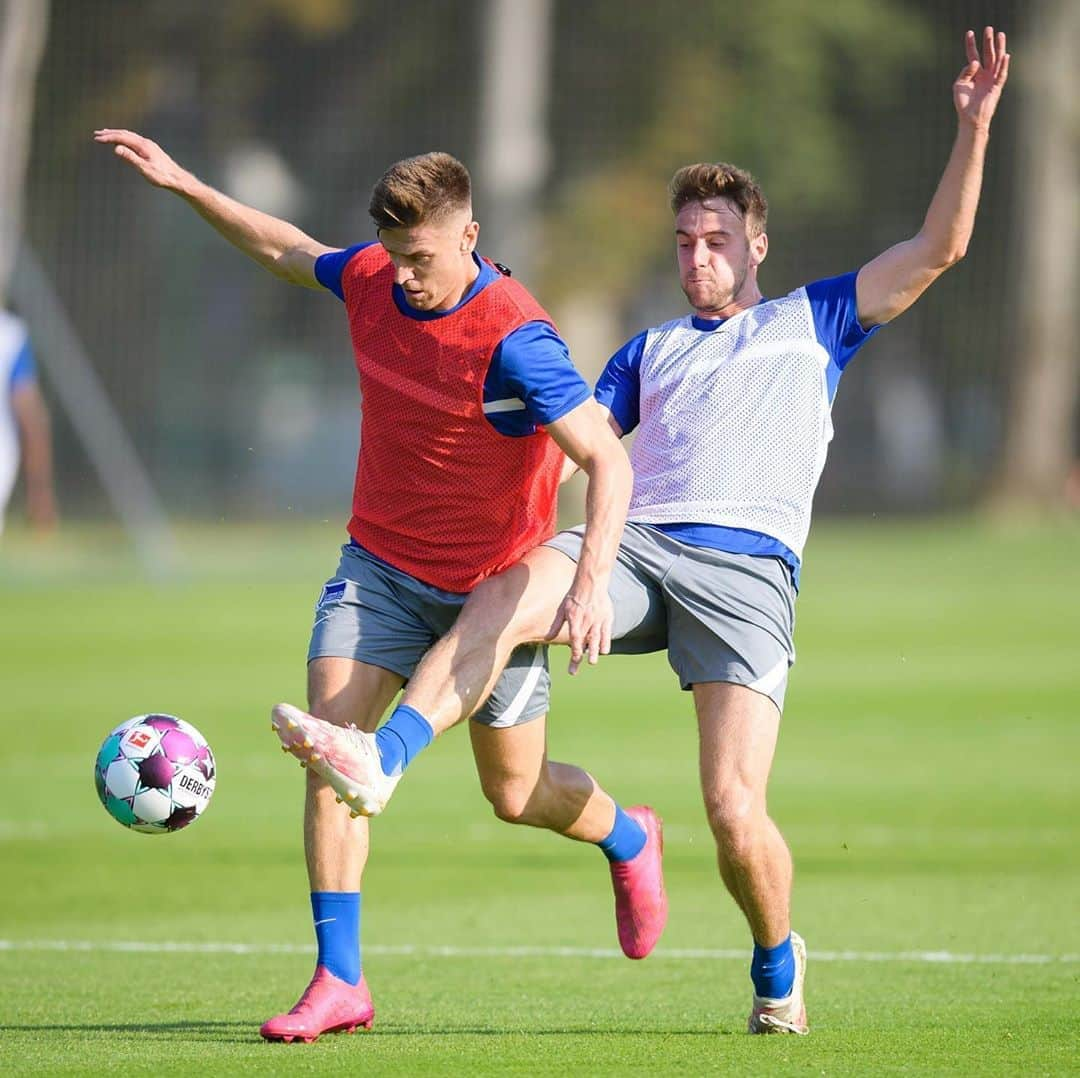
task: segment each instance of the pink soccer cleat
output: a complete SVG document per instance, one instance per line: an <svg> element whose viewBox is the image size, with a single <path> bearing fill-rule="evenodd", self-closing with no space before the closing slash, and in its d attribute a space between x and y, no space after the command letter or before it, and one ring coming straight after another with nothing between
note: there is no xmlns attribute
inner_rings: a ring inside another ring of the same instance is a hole
<svg viewBox="0 0 1080 1078"><path fill-rule="evenodd" d="M290 753L328 782L340 800L347 803L352 816L373 816L382 812L401 776L384 774L374 736L351 725L347 727L336 725L310 715L290 704L280 703L272 709L271 721L285 751Z"/></svg>
<svg viewBox="0 0 1080 1078"><path fill-rule="evenodd" d="M781 1033L805 1035L809 1032L804 996L804 986L807 956L805 943L797 933L791 931L791 941L795 962L795 973L793 987L789 996L779 1001L754 995L751 1013L748 1020L748 1032L752 1034L766 1034Z"/></svg>
<svg viewBox="0 0 1080 1078"><path fill-rule="evenodd" d="M649 806L631 806L625 812L646 830L646 844L632 860L610 863L610 868L614 893L618 938L624 954L631 959L643 959L650 953L664 930L668 913L668 903L663 881L662 864L663 841L661 820Z"/></svg>
<svg viewBox="0 0 1080 1078"><path fill-rule="evenodd" d="M290 1043L296 1039L311 1044L323 1033L343 1032L352 1033L359 1027L370 1030L374 1017L374 1008L363 976L355 987L329 973L325 966L316 966L314 976L297 1003L289 1012L270 1019L260 1029L261 1036L268 1040Z"/></svg>

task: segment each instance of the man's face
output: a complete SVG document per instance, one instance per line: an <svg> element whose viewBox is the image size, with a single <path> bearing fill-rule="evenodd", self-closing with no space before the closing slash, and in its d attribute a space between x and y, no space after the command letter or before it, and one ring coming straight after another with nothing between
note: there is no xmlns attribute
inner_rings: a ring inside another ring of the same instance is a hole
<svg viewBox="0 0 1080 1078"><path fill-rule="evenodd" d="M677 253L681 286L691 305L699 314L708 317L726 316L732 305L742 301L755 302L757 293L756 268L764 258L767 250L767 238L763 232L751 240L747 235L746 223L740 211L728 199L719 198L698 202L691 202L682 207L676 218Z"/></svg>
<svg viewBox="0 0 1080 1078"><path fill-rule="evenodd" d="M395 280L401 287L410 306L421 311L447 310L458 303L477 273L472 255L479 229L468 210L410 228L379 229L379 239L395 266Z"/></svg>

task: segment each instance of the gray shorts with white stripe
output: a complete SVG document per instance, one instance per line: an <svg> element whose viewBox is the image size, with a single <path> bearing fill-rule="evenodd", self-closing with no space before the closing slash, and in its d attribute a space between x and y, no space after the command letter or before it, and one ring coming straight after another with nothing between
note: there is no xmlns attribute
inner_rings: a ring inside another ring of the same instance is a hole
<svg viewBox="0 0 1080 1078"><path fill-rule="evenodd" d="M612 654L631 654L667 650L669 662L685 690L705 681L741 684L770 697L782 711L789 667L796 661L793 643L795 591L788 568L779 558L738 554L688 545L644 524L626 523L609 589L615 611ZM577 560L581 551L581 528L555 535L547 544Z"/></svg>
<svg viewBox="0 0 1080 1078"><path fill-rule="evenodd" d="M450 629L468 595L444 591L424 583L382 561L354 543L344 545L337 573L325 584L317 604L307 661L324 657L346 658L388 669L408 680L427 650ZM547 713L551 685L545 645L528 645L517 648L487 701L472 718L481 724L499 728L522 724Z"/></svg>

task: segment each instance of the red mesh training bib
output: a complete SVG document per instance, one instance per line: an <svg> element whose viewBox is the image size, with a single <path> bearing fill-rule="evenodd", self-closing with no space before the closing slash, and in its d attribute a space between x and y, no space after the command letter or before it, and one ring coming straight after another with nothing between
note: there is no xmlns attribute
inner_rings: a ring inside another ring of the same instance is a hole
<svg viewBox="0 0 1080 1078"><path fill-rule="evenodd" d="M483 385L493 352L503 338L529 320L552 323L549 316L521 285L504 276L489 284L451 314L427 320L412 318L399 311L392 295L394 268L383 247L376 244L358 253L346 266L342 282L361 390L361 439L349 532L367 550L400 570L443 590L465 593L486 577L505 568L553 534L561 452L546 431L515 439L499 434L483 415Z"/></svg>

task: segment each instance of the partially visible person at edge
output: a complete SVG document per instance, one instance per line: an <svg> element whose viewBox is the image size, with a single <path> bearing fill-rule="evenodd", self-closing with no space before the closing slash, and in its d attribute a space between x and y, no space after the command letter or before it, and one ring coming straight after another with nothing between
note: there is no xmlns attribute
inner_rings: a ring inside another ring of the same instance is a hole
<svg viewBox="0 0 1080 1078"><path fill-rule="evenodd" d="M607 588L632 482L626 455L575 367L549 316L529 293L496 264L477 256L469 172L449 154L430 153L395 163L374 187L369 208L379 241L338 249L320 244L294 226L231 200L181 168L154 142L130 131L109 129L94 134L151 183L180 195L223 236L269 271L294 284L328 289L345 303L361 388L361 438L349 535L338 568L318 599L308 658L308 708L338 730L372 730L432 643L449 630L472 589L554 534L556 491L567 458L588 474L583 556L556 606L577 663L609 650L612 612ZM645 957L666 921L659 821L645 805L623 809L583 770L545 757L545 726L549 689L546 648L530 644L516 650L472 726L472 744L482 787L500 817L599 845L610 863L620 941L628 956ZM312 1041L324 1032L370 1027L375 1012L362 970L359 941L361 877L368 851L368 822L337 811L315 742L300 735L308 767L304 837L318 955L314 977L293 1008L261 1026L265 1039ZM432 739L432 729L409 708L397 708L393 727L378 735L383 763L398 772ZM287 744L298 734L298 708L275 707L271 720Z"/></svg>
<svg viewBox="0 0 1080 1078"><path fill-rule="evenodd" d="M804 997L806 946L791 928L792 857L765 804L793 648L794 605L814 494L832 435L831 407L841 375L865 340L912 305L941 274L964 256L974 228L990 124L1010 67L1004 34L984 29L981 59L973 31L965 35L966 65L952 87L959 132L920 231L853 272L808 284L777 300L763 298L757 275L768 251L765 197L749 174L729 164L695 164L678 170L670 184L679 276L692 312L638 334L611 358L595 391L618 435L639 429L631 456L635 487L611 585L615 613L613 652L666 651L683 689L693 693L699 731L701 784L722 881L745 916L753 939L750 1033L807 1033ZM403 701L439 734L476 709L516 644L546 638L557 613L556 604L584 554L581 529L563 533L476 589L448 636L431 651L411 680ZM333 784L379 812L401 777L379 763L379 735L324 736L323 724L311 719L304 726L332 761L324 770Z"/></svg>
<svg viewBox="0 0 1080 1078"><path fill-rule="evenodd" d="M58 522L53 482L50 413L39 386L31 343L26 325L10 312L0 309L0 403L0 532L21 464L24 479L27 517L35 530L42 533L52 531Z"/></svg>

